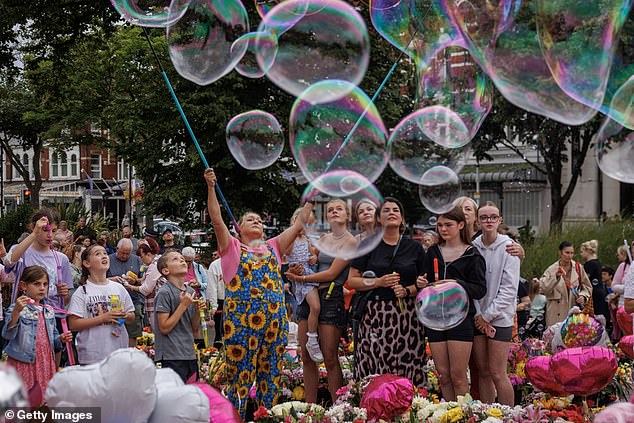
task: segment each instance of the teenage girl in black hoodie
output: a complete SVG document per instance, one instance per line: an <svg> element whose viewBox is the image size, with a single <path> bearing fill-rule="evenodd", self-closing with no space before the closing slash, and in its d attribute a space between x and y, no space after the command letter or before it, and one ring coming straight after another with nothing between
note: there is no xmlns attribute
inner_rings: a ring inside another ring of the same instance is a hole
<svg viewBox="0 0 634 423"><path fill-rule="evenodd" d="M439 380L444 400L454 401L458 395L464 395L469 392L469 388L466 375L474 334L473 318L475 314L474 300L483 298L486 293L486 263L475 247L472 247L463 211L459 206L437 217L437 230L440 236L439 244L431 247L427 252L423 264L423 276L418 277L417 284L420 289L440 280L454 280L464 288L469 298L469 310L467 318L457 327L443 331L425 328L436 368L439 373ZM438 276L434 272L434 260L437 261Z"/></svg>

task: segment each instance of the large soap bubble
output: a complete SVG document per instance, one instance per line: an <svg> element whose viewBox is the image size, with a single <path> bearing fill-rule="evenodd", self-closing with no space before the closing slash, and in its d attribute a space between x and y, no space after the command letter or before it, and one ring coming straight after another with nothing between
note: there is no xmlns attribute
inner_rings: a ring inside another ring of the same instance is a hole
<svg viewBox="0 0 634 423"><path fill-rule="evenodd" d="M439 281L440 283L426 287L419 292L416 299L416 310L418 319L427 327L435 330L442 331L454 328L464 321L467 316L469 309L469 299L466 292L462 286L454 281Z"/></svg>
<svg viewBox="0 0 634 423"><path fill-rule="evenodd" d="M111 0L111 2L119 14L127 21L136 25L148 27L166 27L171 25L178 21L185 13L191 0Z"/></svg>
<svg viewBox="0 0 634 423"><path fill-rule="evenodd" d="M273 64L266 72L267 77L274 83L294 96L298 96L311 85L325 79L349 81L354 87L359 84L366 72L369 61L369 52L370 44L366 26L362 18L351 5L341 0L287 0L277 5L266 14L259 27L258 32L269 32L278 38L278 50ZM261 68L266 69L269 62L266 56L258 54L257 58ZM260 51L258 38L255 50Z"/></svg>
<svg viewBox="0 0 634 423"><path fill-rule="evenodd" d="M626 82L621 85L611 99L609 109L607 112L612 118L624 126L634 131L634 76L632 74Z"/></svg>
<svg viewBox="0 0 634 423"><path fill-rule="evenodd" d="M237 72L244 76L251 78L261 78L272 65L275 59L277 52L277 38L268 32L261 34L257 32L250 32L238 38L231 47L231 54L238 54L246 47L246 51L240 61L235 68ZM256 57L256 39L259 40L257 44L258 52L262 58L262 62L265 67L261 70Z"/></svg>
<svg viewBox="0 0 634 423"><path fill-rule="evenodd" d="M200 85L207 85L219 79L231 71L241 59L247 50L248 44L243 44L232 49L234 42L243 35L249 32L248 17L245 9L240 0L192 0L184 16L176 23L168 28L167 33L168 46L171 59L175 68L180 75Z"/></svg>
<svg viewBox="0 0 634 423"><path fill-rule="evenodd" d="M558 85L544 56L539 34L533 21L527 18L511 20L510 15L525 16L535 16L537 8L537 0L530 0L522 2L500 2L506 7L488 8L484 15L486 19L470 19L460 14L460 6L464 2L457 0L446 0L448 13L452 16L462 34L470 52L485 70L502 95L513 104L528 111L550 118L569 125L580 125L590 120L596 113L596 109L580 103L571 97ZM579 60L585 62L584 51L579 51ZM477 11L486 8L485 4L472 8Z"/></svg>
<svg viewBox="0 0 634 423"><path fill-rule="evenodd" d="M446 44L455 42L461 38L452 25L438 2L431 2L420 0L373 0L370 4L370 12L372 24L381 35L400 50L405 52L414 60L419 68L428 65L434 52Z"/></svg>
<svg viewBox="0 0 634 423"><path fill-rule="evenodd" d="M362 90L345 81L323 81L310 86L295 102L291 112L289 130L289 139L293 156L304 175L310 182L328 170L353 170L361 174L372 182L378 178L387 164L386 142L387 132L377 109ZM313 100L330 96L334 92L349 92L345 96L334 101L315 104ZM362 115L364 116L344 146L344 141Z"/></svg>
<svg viewBox="0 0 634 423"><path fill-rule="evenodd" d="M381 241L384 231L380 225L370 228L351 227L351 211L360 202L370 202L375 208L379 208L383 201L383 197L378 190L367 178L353 171L335 171L325 173L310 183L303 193L302 202L315 201L319 203L315 208L320 209L321 221L309 222L304 225L305 233L309 241L313 245L321 252L336 258L350 259L362 256L373 250Z"/></svg>
<svg viewBox="0 0 634 423"><path fill-rule="evenodd" d="M439 129L446 123L460 120L468 131L468 135L457 134L453 135L444 131L440 131L443 136L433 138L437 143L449 148L461 147L469 142L477 132L491 109L492 105L491 85L486 76L467 50L459 46L452 45L442 49L437 53L430 67L423 71L419 86L420 90L419 96L421 107L439 105L450 111L446 113L443 108L435 110L436 118L428 114L426 120L427 124L432 124L436 119ZM456 113L456 117L449 119L444 116L448 113Z"/></svg>
<svg viewBox="0 0 634 423"><path fill-rule="evenodd" d="M607 116L600 129L595 136L594 141L596 152L595 156L598 165L602 172L608 176L621 182L634 184L634 132Z"/></svg>
<svg viewBox="0 0 634 423"><path fill-rule="evenodd" d="M226 128L226 134L227 144L232 155L241 166L247 169L254 170L266 168L275 162L283 151L284 141L282 130L276 118L269 113L259 110L253 110L236 116L231 119Z"/></svg>
<svg viewBox="0 0 634 423"><path fill-rule="evenodd" d="M424 207L431 212L437 214L445 213L453 209L456 201L461 195L461 185L459 177L453 170L444 166L434 166L425 172L421 179L419 187L419 197Z"/></svg>
<svg viewBox="0 0 634 423"><path fill-rule="evenodd" d="M456 114L445 108L435 106L418 110L404 118L394 129L390 137L388 144L389 164L398 175L413 183L420 184L424 174L429 170L437 166L443 166L450 169L456 173L460 172L469 158L470 148L468 144L458 148L447 148L434 141L438 139L443 139L452 144L461 144L463 140L468 140L470 135L464 123ZM441 121L445 125L438 125ZM442 121L438 117L442 115Z"/></svg>

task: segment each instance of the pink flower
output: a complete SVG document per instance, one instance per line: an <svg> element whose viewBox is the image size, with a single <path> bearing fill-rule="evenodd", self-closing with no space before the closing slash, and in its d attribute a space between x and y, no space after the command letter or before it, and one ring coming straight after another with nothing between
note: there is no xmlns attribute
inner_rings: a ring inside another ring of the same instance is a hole
<svg viewBox="0 0 634 423"><path fill-rule="evenodd" d="M256 393L256 388L254 384L250 389L249 392L249 396L251 399L255 399Z"/></svg>

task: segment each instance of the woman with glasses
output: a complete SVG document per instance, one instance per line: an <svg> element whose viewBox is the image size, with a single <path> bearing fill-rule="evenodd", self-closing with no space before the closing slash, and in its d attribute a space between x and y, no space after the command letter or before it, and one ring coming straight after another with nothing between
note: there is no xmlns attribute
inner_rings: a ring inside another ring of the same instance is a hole
<svg viewBox="0 0 634 423"><path fill-rule="evenodd" d="M567 241L563 241L559 247L559 252L560 258L554 263L546 269L543 275L539 280L543 293L547 297L546 318L546 325L549 327L557 323L562 322L567 318L569 310L574 306L578 306L583 309L591 296L592 289L591 284L585 271L579 263L574 261L574 248L573 244Z"/></svg>
<svg viewBox="0 0 634 423"><path fill-rule="evenodd" d="M516 299L520 275L520 259L506 253L506 246L513 241L506 235L498 234L498 228L503 221L498 208L493 202L487 202L478 209L478 219L482 232L472 243L485 259L487 269L486 276L487 292L483 299L475 301L476 312L475 321L476 330L473 343L474 355L479 371L479 388L480 398L483 402L494 403L497 390L497 402L510 406L514 406L514 391L507 374L507 361L513 329Z"/></svg>
<svg viewBox="0 0 634 423"><path fill-rule="evenodd" d="M483 257L471 243L464 213L460 207L456 207L450 211L439 215L437 221L437 231L440 237L439 243L429 248L423 262L422 276L417 277L417 287L423 289L429 284L441 281L453 280L464 288L469 298L469 310L466 319L455 328L441 331L425 328L436 367L440 375L439 379L443 397L446 401L455 401L458 396L470 392L466 376L474 335L474 317L476 313L474 301L483 298L486 293L486 264Z"/></svg>

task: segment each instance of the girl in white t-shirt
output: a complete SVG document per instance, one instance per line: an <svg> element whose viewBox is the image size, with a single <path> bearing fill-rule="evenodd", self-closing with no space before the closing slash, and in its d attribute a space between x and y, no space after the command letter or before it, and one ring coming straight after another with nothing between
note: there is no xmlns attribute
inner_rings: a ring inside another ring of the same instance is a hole
<svg viewBox="0 0 634 423"><path fill-rule="evenodd" d="M79 363L83 365L97 362L103 359L115 350L128 347L128 335L123 322L131 323L134 319L134 306L128 292L121 284L108 280L106 276L110 264L108 254L102 246L95 244L82 251L82 274L81 287L76 290L72 297L69 310L74 315L69 317L69 324L71 329L79 332L76 339Z"/></svg>

